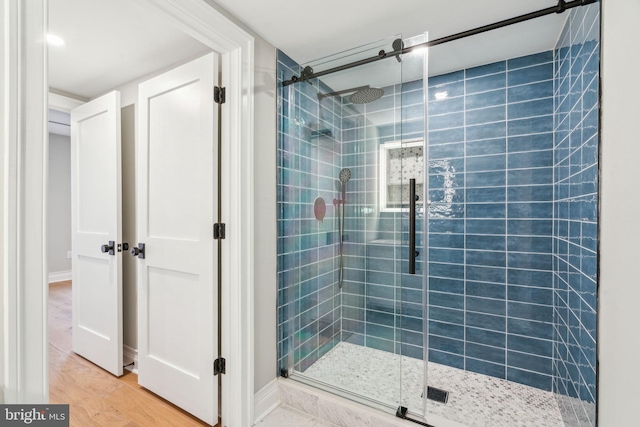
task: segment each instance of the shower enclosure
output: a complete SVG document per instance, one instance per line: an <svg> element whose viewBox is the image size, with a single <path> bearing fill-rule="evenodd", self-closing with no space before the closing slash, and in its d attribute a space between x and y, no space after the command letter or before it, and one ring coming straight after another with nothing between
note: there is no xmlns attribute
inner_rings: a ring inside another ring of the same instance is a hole
<svg viewBox="0 0 640 427"><path fill-rule="evenodd" d="M423 360L423 291L424 285L422 240L424 188L424 52L400 59L367 65L331 76L281 88L280 153L280 247L280 363L283 375L331 387L375 405L394 407L412 405L419 414L423 412L421 399L424 370L417 361ZM402 42L398 37L348 52L337 58L330 58L299 67L281 54L280 80L285 80L315 68L333 67L345 61L377 55L381 50L393 51L393 45ZM409 244L414 245L412 262L414 273L409 274ZM324 218L317 216L317 205L326 206ZM410 195L410 180L416 183ZM415 397L409 402L403 395Z"/></svg>
<svg viewBox="0 0 640 427"><path fill-rule="evenodd" d="M595 426L595 348L596 338L599 4L572 9L553 49L428 77L426 49L316 77L313 72L329 69L424 42L424 37L405 39L399 36L301 66L280 52L278 57L279 103L278 140L278 316L279 374L375 407L438 426L447 420L467 425Z"/></svg>

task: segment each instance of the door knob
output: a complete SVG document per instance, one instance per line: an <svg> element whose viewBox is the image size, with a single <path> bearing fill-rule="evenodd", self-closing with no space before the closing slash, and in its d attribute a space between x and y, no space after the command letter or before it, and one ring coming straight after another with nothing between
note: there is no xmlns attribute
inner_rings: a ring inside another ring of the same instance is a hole
<svg viewBox="0 0 640 427"><path fill-rule="evenodd" d="M145 245L144 243L140 243L139 242L138 247L132 247L130 251L131 256L136 256L140 259L145 259Z"/></svg>
<svg viewBox="0 0 640 427"><path fill-rule="evenodd" d="M110 255L115 255L115 241L110 241L109 240L108 245L102 245L101 248L101 252L103 253L107 253Z"/></svg>

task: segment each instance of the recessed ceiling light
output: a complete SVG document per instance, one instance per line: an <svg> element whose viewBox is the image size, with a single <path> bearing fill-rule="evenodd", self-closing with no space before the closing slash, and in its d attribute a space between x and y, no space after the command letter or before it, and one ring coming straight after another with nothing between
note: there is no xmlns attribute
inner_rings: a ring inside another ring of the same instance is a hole
<svg viewBox="0 0 640 427"><path fill-rule="evenodd" d="M436 92L434 95L435 99L438 100L443 100L447 98L448 96L448 92L444 91L442 92Z"/></svg>
<svg viewBox="0 0 640 427"><path fill-rule="evenodd" d="M47 42L51 45L61 46L65 44L65 41L61 38L52 34L47 34Z"/></svg>

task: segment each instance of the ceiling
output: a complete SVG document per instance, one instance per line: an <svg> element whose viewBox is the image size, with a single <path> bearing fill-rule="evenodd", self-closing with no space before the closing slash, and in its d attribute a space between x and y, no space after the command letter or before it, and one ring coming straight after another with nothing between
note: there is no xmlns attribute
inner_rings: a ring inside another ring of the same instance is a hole
<svg viewBox="0 0 640 427"><path fill-rule="evenodd" d="M321 2L278 0L215 0L222 6L244 22L272 44L301 64L395 35L400 35L404 39L428 32L428 38L432 40L556 5L558 0L530 0L526 1L498 0L325 0ZM548 50L554 47L568 13L553 15L432 48L429 53L429 75L436 75L463 68Z"/></svg>
<svg viewBox="0 0 640 427"><path fill-rule="evenodd" d="M391 44L392 36L401 34L404 40L428 31L430 40L555 5L555 0L531 0L525 1L503 0L401 0L393 2L385 0L326 0L322 2L271 0L205 0L216 2L272 44L302 64L378 40L387 39L384 43ZM50 46L49 53L50 86L56 91L90 99L137 78L188 60L208 51L207 47L170 26L159 16L149 14L143 3L127 0L49 0L49 32L66 40L65 46ZM561 28L568 14L546 17L431 48L429 52L429 75L436 75L464 68L551 49L555 46ZM367 83L383 87L391 69L398 70L390 59L366 70ZM403 61L403 80L411 73L421 74L421 62ZM349 87L348 79L362 79L362 68L348 73L341 73L341 83L334 86ZM316 62L314 69L320 71L329 65ZM341 62L350 62L354 57L344 57Z"/></svg>
<svg viewBox="0 0 640 427"><path fill-rule="evenodd" d="M76 97L89 99L102 94L123 84L145 75L194 58L210 49L164 22L161 16L150 15L141 2L128 0L49 0L49 33L61 37L65 42L64 46L49 46L49 85L55 91L67 93Z"/></svg>

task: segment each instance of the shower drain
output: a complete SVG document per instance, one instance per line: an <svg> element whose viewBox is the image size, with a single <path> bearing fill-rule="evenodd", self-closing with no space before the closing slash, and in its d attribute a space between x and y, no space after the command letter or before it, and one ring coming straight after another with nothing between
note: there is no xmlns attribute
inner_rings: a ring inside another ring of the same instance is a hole
<svg viewBox="0 0 640 427"><path fill-rule="evenodd" d="M449 392L444 390L433 387L428 386L427 391L427 399L432 400L443 403L447 403L448 399Z"/></svg>

